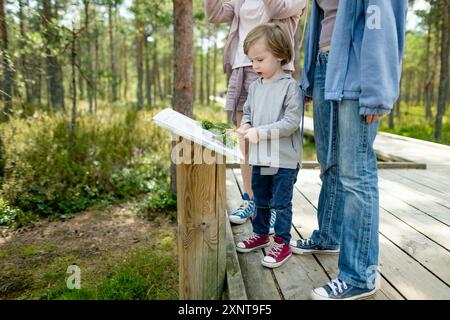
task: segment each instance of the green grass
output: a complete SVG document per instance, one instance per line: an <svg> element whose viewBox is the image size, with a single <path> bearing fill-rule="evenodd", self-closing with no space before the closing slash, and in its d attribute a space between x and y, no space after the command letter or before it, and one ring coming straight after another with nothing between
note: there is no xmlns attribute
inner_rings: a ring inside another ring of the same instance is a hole
<svg viewBox="0 0 450 320"><path fill-rule="evenodd" d="M56 245L52 243L48 243L44 245L43 244L42 248L44 251L45 252L52 252L56 249Z"/></svg>
<svg viewBox="0 0 450 320"><path fill-rule="evenodd" d="M37 250L35 246L28 246L30 247L26 247L22 249L22 253L23 255L28 257L30 256L34 256L38 254Z"/></svg>
<svg viewBox="0 0 450 320"><path fill-rule="evenodd" d="M394 124L395 124L393 129L389 129L389 117L387 116L382 118L379 131L382 131L427 141L450 145L450 116L448 110L443 119L442 138L439 140L435 139L434 135L435 129L435 110L433 110L433 119L429 121L425 120L424 111L424 106L408 106L402 103L401 110L401 114L400 118L395 117ZM311 118L313 114L312 104L308 104L305 114ZM450 110L450 107L446 108Z"/></svg>
<svg viewBox="0 0 450 320"><path fill-rule="evenodd" d="M44 273L38 269L33 269L26 270L26 278L30 285L17 299L69 300L178 300L178 264L176 250L176 235L172 230L160 229L155 232L153 242L149 245L137 247L130 252L125 260L118 261L106 260L106 256L97 260L81 259L75 255L69 256L55 257L45 267ZM66 273L68 265L76 264L81 269L81 289L68 289L66 282L70 274ZM36 248L33 248L33 255L37 254Z"/></svg>

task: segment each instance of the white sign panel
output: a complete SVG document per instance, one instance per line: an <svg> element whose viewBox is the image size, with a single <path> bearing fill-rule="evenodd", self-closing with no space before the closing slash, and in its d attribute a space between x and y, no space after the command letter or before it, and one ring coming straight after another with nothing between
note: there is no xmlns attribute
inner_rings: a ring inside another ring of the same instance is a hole
<svg viewBox="0 0 450 320"><path fill-rule="evenodd" d="M201 124L190 118L170 108L166 108L153 117L153 121L159 126L170 131L175 134L184 138L192 141L207 148L225 156L230 156L242 160L244 159L237 143L233 149L227 146L215 135L211 132L202 128Z"/></svg>

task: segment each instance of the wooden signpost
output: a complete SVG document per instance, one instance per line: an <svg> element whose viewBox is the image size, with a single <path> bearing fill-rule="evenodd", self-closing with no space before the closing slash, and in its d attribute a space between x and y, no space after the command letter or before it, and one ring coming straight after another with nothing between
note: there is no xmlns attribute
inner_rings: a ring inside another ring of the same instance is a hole
<svg viewBox="0 0 450 320"><path fill-rule="evenodd" d="M172 132L177 141L172 153L172 161L175 161L177 170L177 210L178 232L179 276L179 299L220 299L223 292L225 280L226 252L226 241L225 237L226 227L226 197L225 193L226 171L226 165L225 156L231 156L242 160L242 155L237 147L233 149L226 146L210 132L203 129L199 123L169 108L157 114L153 119L156 124Z"/></svg>

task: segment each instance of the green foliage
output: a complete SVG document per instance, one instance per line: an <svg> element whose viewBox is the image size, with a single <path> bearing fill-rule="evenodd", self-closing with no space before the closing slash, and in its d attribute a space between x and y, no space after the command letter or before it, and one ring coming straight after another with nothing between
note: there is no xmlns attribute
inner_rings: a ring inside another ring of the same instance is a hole
<svg viewBox="0 0 450 320"><path fill-rule="evenodd" d="M61 115L50 116L43 113L27 119L12 118L8 124L3 124L0 128L5 144L5 165L0 192L0 218L4 224L9 223L21 213L8 208L17 207L29 216L32 212L42 216L57 215L69 215L82 210L97 203L111 203L117 199L121 199L152 191L159 183L167 184L170 152L170 138L149 121L154 113L130 111L125 108L115 108L114 111L108 108L95 115L80 113L75 133L71 138L68 133L68 119Z"/></svg>
<svg viewBox="0 0 450 320"><path fill-rule="evenodd" d="M317 161L315 145L314 139L313 137L305 136L303 142L303 160L306 161Z"/></svg>
<svg viewBox="0 0 450 320"><path fill-rule="evenodd" d="M450 146L450 124L444 124L442 130L442 139L437 141L434 137L435 125L428 123L423 123L421 124L416 124L404 125L390 129L386 126L381 127L382 131L383 131L408 137L434 142L445 144Z"/></svg>
<svg viewBox="0 0 450 320"><path fill-rule="evenodd" d="M388 117L383 117L380 126L380 131L383 131L404 136L443 144L450 145L450 116L443 116L442 136L441 140L436 140L434 136L435 126L434 119L430 121L425 120L424 111L423 106L409 106L402 104L401 109L402 110L400 118L394 117L394 128L390 129L388 125ZM397 113L395 109L393 113Z"/></svg>
<svg viewBox="0 0 450 320"><path fill-rule="evenodd" d="M2 197L0 197L0 225L9 225L13 224L14 221L20 217L23 216L23 212L19 209L10 206L10 204Z"/></svg>
<svg viewBox="0 0 450 320"><path fill-rule="evenodd" d="M164 212L169 214L172 220L176 220L176 213L177 205L176 196L170 193L168 185L167 186L157 189L150 193L146 199L140 203L138 210L138 214L147 218L151 220L158 221L162 219L160 213Z"/></svg>
<svg viewBox="0 0 450 320"><path fill-rule="evenodd" d="M224 134L226 130L230 128L230 126L226 123L214 123L208 120L202 120L201 123L203 128L207 130L211 130L216 129L220 132Z"/></svg>
<svg viewBox="0 0 450 320"><path fill-rule="evenodd" d="M201 123L202 128L207 130L213 133L217 139L218 140L222 142L224 144L232 148L236 146L238 142L238 138L236 133L230 127L227 123L220 122L216 123L214 123L208 120L202 120Z"/></svg>

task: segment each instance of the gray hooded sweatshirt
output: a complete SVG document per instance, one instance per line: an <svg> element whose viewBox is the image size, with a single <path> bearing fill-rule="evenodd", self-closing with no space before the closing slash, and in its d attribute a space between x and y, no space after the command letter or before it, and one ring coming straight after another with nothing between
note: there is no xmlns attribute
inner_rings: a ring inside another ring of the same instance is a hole
<svg viewBox="0 0 450 320"><path fill-rule="evenodd" d="M258 144L250 144L249 155L249 164L256 166L267 166L281 168L296 169L301 162L302 154L302 142L300 126L302 115L303 104L301 101L301 93L297 81L289 74L283 74L278 78L268 83L263 83L261 77L250 85L247 101L244 106L244 113L241 125L248 123L258 129L260 140Z"/></svg>

